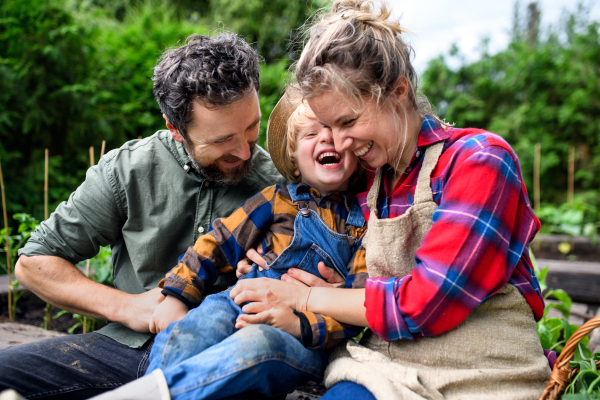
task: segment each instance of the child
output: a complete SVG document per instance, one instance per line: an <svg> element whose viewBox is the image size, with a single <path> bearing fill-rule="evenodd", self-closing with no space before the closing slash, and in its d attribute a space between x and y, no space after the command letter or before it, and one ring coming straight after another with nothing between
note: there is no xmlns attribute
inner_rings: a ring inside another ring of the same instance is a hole
<svg viewBox="0 0 600 400"><path fill-rule="evenodd" d="M264 277L279 279L291 267L302 269L320 277L317 265L321 261L345 278L347 287L355 287L366 279L364 249L359 250L366 227L360 206L347 191L351 179L358 166L358 159L351 151L341 155L335 151L330 131L319 124L309 107L287 91L270 116L268 130L268 145L275 165L286 178L295 183L285 186L275 185L264 190L247 201L228 218L214 220L209 233L200 237L159 285L167 296L153 314L150 331L160 331L154 342L147 374L160 375L160 368L169 387L171 396L178 398L222 398L254 390L269 397L287 392L303 382L320 379L325 366L325 353L322 348L332 346L342 339L355 336L362 328L347 326L324 316L287 310L281 313L280 327L288 333L265 325L256 325L239 330L235 328L236 320L243 312L229 295L230 290L209 296L200 304L205 288L213 283L219 274L230 271L260 239L269 269L262 270L256 266L241 279ZM278 379L267 380L269 374L275 375Z"/></svg>

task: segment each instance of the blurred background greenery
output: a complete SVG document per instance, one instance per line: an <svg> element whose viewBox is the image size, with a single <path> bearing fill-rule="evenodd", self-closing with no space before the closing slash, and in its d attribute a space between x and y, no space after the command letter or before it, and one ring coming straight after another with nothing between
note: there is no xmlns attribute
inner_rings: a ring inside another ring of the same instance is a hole
<svg viewBox="0 0 600 400"><path fill-rule="evenodd" d="M165 125L153 96L151 78L156 61L165 48L182 43L190 33L209 33L222 29L231 29L246 37L263 56L260 99L262 112L261 137L263 142L267 119L287 79L287 68L296 55L288 46L296 31L313 11L325 4L324 0L294 1L282 0L40 0L4 0L0 6L0 155L4 176L9 216L23 212L43 220L44 148L50 150L50 212L83 181L89 162L88 146L95 145L97 161L102 140L107 141L107 151L139 136L147 137ZM600 39L598 22L587 20L580 7L544 35L527 14L515 12L511 41L506 49L494 55L488 54L483 40L480 59L474 62L463 61L458 68L450 68L449 60L461 59L461 51L457 47L430 62L422 77L424 91L435 106L439 115L459 127L479 127L500 134L512 145L518 154L529 191L532 197L533 158L535 142L542 145L541 176L542 203L557 210L566 202L568 148L576 148L575 203L583 215L580 225L599 222L600 190ZM15 229L20 222L11 220Z"/></svg>

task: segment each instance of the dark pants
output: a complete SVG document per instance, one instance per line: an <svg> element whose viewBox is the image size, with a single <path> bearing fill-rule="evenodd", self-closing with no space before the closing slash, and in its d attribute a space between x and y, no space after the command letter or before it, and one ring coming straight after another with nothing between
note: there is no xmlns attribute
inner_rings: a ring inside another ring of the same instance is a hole
<svg viewBox="0 0 600 400"><path fill-rule="evenodd" d="M0 350L0 391L11 387L28 399L85 399L129 382L139 377L143 376L148 365L148 358L152 345L152 340L139 349L133 349L97 333L62 336Z"/></svg>

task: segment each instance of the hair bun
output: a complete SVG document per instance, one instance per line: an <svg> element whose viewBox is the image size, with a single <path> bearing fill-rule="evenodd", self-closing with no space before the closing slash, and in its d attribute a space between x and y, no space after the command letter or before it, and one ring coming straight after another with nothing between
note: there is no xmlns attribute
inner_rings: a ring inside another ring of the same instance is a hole
<svg viewBox="0 0 600 400"><path fill-rule="evenodd" d="M379 12L375 12L372 0L335 0L332 6L332 14L337 16L343 19L356 20L376 28L385 30L393 34L401 34L405 32L411 32L404 28L395 20L390 20L391 10L387 6L385 2L381 4Z"/></svg>

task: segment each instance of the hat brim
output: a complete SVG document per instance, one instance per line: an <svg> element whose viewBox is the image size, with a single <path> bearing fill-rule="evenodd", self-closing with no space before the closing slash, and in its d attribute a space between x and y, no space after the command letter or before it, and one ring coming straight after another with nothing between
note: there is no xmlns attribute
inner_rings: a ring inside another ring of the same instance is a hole
<svg viewBox="0 0 600 400"><path fill-rule="evenodd" d="M287 172L283 161L286 156L287 139L287 127L289 118L302 102L302 97L299 90L289 87L274 108L269 118L267 128L267 151L269 152L273 162L276 167L283 176L287 176L290 172Z"/></svg>

